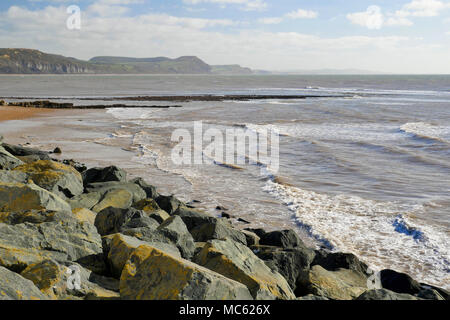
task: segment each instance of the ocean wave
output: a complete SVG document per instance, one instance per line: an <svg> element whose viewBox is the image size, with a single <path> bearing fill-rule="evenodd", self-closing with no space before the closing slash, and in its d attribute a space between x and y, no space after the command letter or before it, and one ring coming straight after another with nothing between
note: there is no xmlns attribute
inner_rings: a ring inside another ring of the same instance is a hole
<svg viewBox="0 0 450 320"><path fill-rule="evenodd" d="M450 127L444 126L435 125L423 122L415 122L413 123L407 123L400 127L400 131L420 138L439 141L439 142L450 143Z"/></svg>
<svg viewBox="0 0 450 320"><path fill-rule="evenodd" d="M414 275L417 279L432 284L449 287L450 273L450 250L448 246L448 235L442 230L430 225L418 225L411 217L423 210L423 206L410 206L389 202L378 202L347 195L337 195L333 196L306 190L281 183L273 179L269 179L264 189L270 194L283 202L293 213L300 227L305 229L316 239L334 250L354 253L376 270L387 268L393 269Z"/></svg>

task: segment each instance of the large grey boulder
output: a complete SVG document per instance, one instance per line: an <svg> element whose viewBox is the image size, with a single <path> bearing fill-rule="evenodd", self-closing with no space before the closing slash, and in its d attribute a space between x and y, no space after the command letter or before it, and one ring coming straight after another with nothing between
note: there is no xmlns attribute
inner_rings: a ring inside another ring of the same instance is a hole
<svg viewBox="0 0 450 320"><path fill-rule="evenodd" d="M103 197L103 193L99 192L91 192L89 193L84 193L80 195L67 200L72 209L76 209L85 208L90 210L95 206L101 201Z"/></svg>
<svg viewBox="0 0 450 320"><path fill-rule="evenodd" d="M7 170L12 169L18 166L23 164L23 161L22 161L14 156L1 146L0 147L0 169L2 170L9 169Z"/></svg>
<svg viewBox="0 0 450 320"><path fill-rule="evenodd" d="M100 235L104 236L106 235L118 233L128 229L132 229L145 227L151 230L155 230L159 225L155 220L146 216L144 212L137 210L133 208L123 209L118 208L108 207L97 214L95 221L95 225Z"/></svg>
<svg viewBox="0 0 450 320"><path fill-rule="evenodd" d="M368 275L368 266L363 262L358 259L354 254L348 253L339 253L341 252L333 253L328 251L322 250L315 250L315 257L311 265L320 265L325 269L331 271L335 271L341 269L341 268L346 269L354 270L362 273Z"/></svg>
<svg viewBox="0 0 450 320"><path fill-rule="evenodd" d="M193 259L194 262L211 270L246 285L254 299L263 300L284 299L284 300L296 298L288 283L279 273L272 270L246 246L240 243L227 239L225 240L215 240L209 241L197 255Z"/></svg>
<svg viewBox="0 0 450 320"><path fill-rule="evenodd" d="M174 213L174 215L179 216L183 221L196 242L205 242L209 240L228 238L243 244L247 245L246 235L239 230L233 228L227 220L223 219L219 219L208 215L202 212L184 207L179 207Z"/></svg>
<svg viewBox="0 0 450 320"><path fill-rule="evenodd" d="M147 183L141 178L136 178L130 181L131 182L136 184L140 187L146 192L146 195L148 199L154 199L158 198L159 194L157 192L156 187Z"/></svg>
<svg viewBox="0 0 450 320"><path fill-rule="evenodd" d="M116 182L106 182L94 183L88 184L85 188L86 193L94 192L98 192L104 195L108 192L115 190L124 190L129 192L132 196L132 203L138 202L146 198L146 192L140 187L137 184L124 182Z"/></svg>
<svg viewBox="0 0 450 320"><path fill-rule="evenodd" d="M292 248L297 247L301 245L304 246L303 242L301 240L297 234L292 230L285 230L281 231L275 231L263 234L260 238L259 243L262 245L275 246L283 248Z"/></svg>
<svg viewBox="0 0 450 320"><path fill-rule="evenodd" d="M184 206L184 203L183 203L175 197L173 195L169 196L160 195L155 199L161 209L165 210L167 212L171 215L181 206Z"/></svg>
<svg viewBox="0 0 450 320"><path fill-rule="evenodd" d="M120 281L120 294L122 299L129 300L252 300L252 296L244 285L184 259L175 257L150 246L140 246L133 253L123 269Z"/></svg>
<svg viewBox="0 0 450 320"><path fill-rule="evenodd" d="M367 290L367 276L357 271L346 269L339 269L335 271L328 271L319 265L315 265L309 270L305 272L301 272L297 282L297 286L296 293L300 296L311 294L328 298L334 300L352 300L358 297Z"/></svg>
<svg viewBox="0 0 450 320"><path fill-rule="evenodd" d="M42 151L37 149L25 147L3 143L2 142L2 147L11 154L16 157L37 156L39 160L51 160L48 152Z"/></svg>
<svg viewBox="0 0 450 320"><path fill-rule="evenodd" d="M315 256L314 250L303 246L289 249L282 249L277 247L261 246L252 246L251 248L256 255L261 259L273 270L280 273L287 281L294 292L297 287L297 280L301 273L308 271Z"/></svg>
<svg viewBox="0 0 450 320"><path fill-rule="evenodd" d="M92 168L87 170L82 173L83 181L85 186L91 183L106 182L114 181L125 182L127 175L125 171L115 166L109 166L111 167L99 168Z"/></svg>
<svg viewBox="0 0 450 320"><path fill-rule="evenodd" d="M34 184L10 183L0 182L0 211L6 212L23 211L36 209L37 210L44 209L52 211L71 211L70 205L62 199L56 195Z"/></svg>
<svg viewBox="0 0 450 320"><path fill-rule="evenodd" d="M48 297L41 292L33 283L33 282L24 278L18 274L11 271L5 268L0 266L0 300L48 300Z"/></svg>
<svg viewBox="0 0 450 320"><path fill-rule="evenodd" d="M16 167L14 171L25 173L30 181L31 180L37 185L44 189L53 193L64 199L73 197L83 193L83 185L80 173L72 167L58 162L45 160L41 160L28 164L26 164Z"/></svg>
<svg viewBox="0 0 450 320"><path fill-rule="evenodd" d="M121 234L115 234L107 237L111 239L110 240L105 251L107 251L107 258L111 273L115 278L120 278L123 269L127 261L130 257L134 251L134 250L143 245L147 245L167 253L175 257L181 257L180 252L174 244L155 241L153 242L147 242L139 240L139 239Z"/></svg>
<svg viewBox="0 0 450 320"><path fill-rule="evenodd" d="M0 223L0 265L12 270L19 272L26 268L28 265L40 262L46 259L52 259L58 261L76 261L102 253L102 247L101 238L92 224L79 222L75 219L69 219L33 224L28 222L23 224L11 225Z"/></svg>
<svg viewBox="0 0 450 320"><path fill-rule="evenodd" d="M421 290L421 285L416 281L406 274L397 272L393 270L386 269L379 272L382 287L391 291L399 293L405 293L413 295L418 294Z"/></svg>
<svg viewBox="0 0 450 320"><path fill-rule="evenodd" d="M422 300L412 295L406 294L396 293L392 291L385 289L372 289L374 290L369 290L363 293L358 297L357 296L356 300Z"/></svg>
<svg viewBox="0 0 450 320"><path fill-rule="evenodd" d="M118 291L120 286L116 279L104 277L96 274L76 263L72 262L61 263L51 260L44 260L44 261L31 265L21 272L22 277L30 280L45 294L50 298L54 300L75 300L86 299L89 297L94 297L97 299L103 299L107 300L120 298ZM72 287L68 287L68 283L72 283Z"/></svg>
<svg viewBox="0 0 450 320"><path fill-rule="evenodd" d="M179 216L174 216L164 221L157 229L157 232L161 233L165 237L172 241L177 247L180 251L183 258L190 260L194 254L195 250L195 245L194 240L183 221Z"/></svg>
<svg viewBox="0 0 450 320"><path fill-rule="evenodd" d="M0 170L0 182L9 183L19 183L26 184L28 181L28 177L26 173L18 171L4 170Z"/></svg>

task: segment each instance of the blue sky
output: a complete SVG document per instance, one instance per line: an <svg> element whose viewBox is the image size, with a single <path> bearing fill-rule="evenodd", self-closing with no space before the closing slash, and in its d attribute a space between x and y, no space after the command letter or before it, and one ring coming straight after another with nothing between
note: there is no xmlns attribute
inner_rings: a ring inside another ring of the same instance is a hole
<svg viewBox="0 0 450 320"><path fill-rule="evenodd" d="M225 64L236 63L258 69L289 70L332 68L341 69L355 68L398 73L450 73L450 0L331 0L327 1L281 0L114 0L26 0L4 1L0 1L0 42L2 47L28 47L85 59L98 55L125 55L138 57L196 55L212 64ZM77 5L81 10L81 29L72 30L67 29L66 22L70 15L66 10L71 5Z"/></svg>

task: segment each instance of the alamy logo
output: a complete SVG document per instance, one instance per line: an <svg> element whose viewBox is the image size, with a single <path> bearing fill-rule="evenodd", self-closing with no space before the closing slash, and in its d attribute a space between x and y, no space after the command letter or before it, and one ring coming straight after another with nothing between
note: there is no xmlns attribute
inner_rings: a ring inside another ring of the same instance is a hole
<svg viewBox="0 0 450 320"><path fill-rule="evenodd" d="M80 7L75 5L72 5L67 8L67 12L70 16L68 18L66 22L66 25L69 30L80 30L81 28L81 11Z"/></svg>
<svg viewBox="0 0 450 320"><path fill-rule="evenodd" d="M70 290L81 290L81 284L80 267L76 265L71 265L73 266L68 267L66 271L67 276L68 274L67 283L67 288Z"/></svg>
<svg viewBox="0 0 450 320"><path fill-rule="evenodd" d="M279 133L272 129L262 128L256 131L245 128L237 128L227 129L223 131L217 128L209 128L204 133L202 120L194 122L193 137L189 130L185 129L177 129L172 134L171 141L179 143L172 150L171 156L172 162L176 165L190 165L215 164L229 166L236 166L248 164L254 164L266 169L272 174L278 173L279 167Z"/></svg>

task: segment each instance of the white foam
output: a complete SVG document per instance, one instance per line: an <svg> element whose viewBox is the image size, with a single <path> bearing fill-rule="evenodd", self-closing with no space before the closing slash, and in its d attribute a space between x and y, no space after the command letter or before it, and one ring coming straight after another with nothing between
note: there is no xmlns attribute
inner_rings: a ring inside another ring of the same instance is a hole
<svg viewBox="0 0 450 320"><path fill-rule="evenodd" d="M365 261L373 268L377 270L388 268L411 274L420 281L440 286L450 287L450 254L449 239L445 231L429 225L418 226L411 216L422 211L423 207L409 207L396 203L371 201L354 196L341 195L333 196L318 193L289 186L282 185L269 180L265 186L265 190L286 204L295 215L295 219L303 226L308 228L312 236L329 242L335 250L354 253Z"/></svg>
<svg viewBox="0 0 450 320"><path fill-rule="evenodd" d="M161 110L154 108L155 109L145 108L108 108L106 112L110 114L115 118L121 120L142 120L149 119L153 118L154 114Z"/></svg>
<svg viewBox="0 0 450 320"><path fill-rule="evenodd" d="M450 142L450 126L440 126L422 122L416 122L414 123L407 123L400 128L400 130L406 133L415 135L416 136L424 138L429 139L437 140L443 142Z"/></svg>

